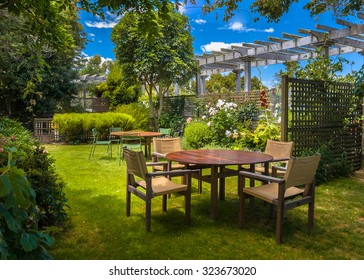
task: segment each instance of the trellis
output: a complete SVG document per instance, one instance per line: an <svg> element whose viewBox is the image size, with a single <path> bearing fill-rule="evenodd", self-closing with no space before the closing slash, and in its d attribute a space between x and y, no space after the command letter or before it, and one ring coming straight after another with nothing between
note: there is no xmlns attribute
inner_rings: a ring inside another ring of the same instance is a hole
<svg viewBox="0 0 364 280"><path fill-rule="evenodd" d="M321 145L331 143L333 153L339 158L344 152L348 160L356 170L361 167L362 147L362 125L361 118L363 111L361 101L358 97L354 95L354 85L346 83L331 83L319 81L312 81L295 79L283 77L282 82L282 140L286 141L290 140L295 142L293 155L298 156L310 149L318 149Z"/></svg>

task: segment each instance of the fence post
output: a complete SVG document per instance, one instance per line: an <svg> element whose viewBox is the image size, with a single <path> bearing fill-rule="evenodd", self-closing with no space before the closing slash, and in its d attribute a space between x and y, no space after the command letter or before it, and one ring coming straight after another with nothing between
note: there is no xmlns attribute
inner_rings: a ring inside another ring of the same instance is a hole
<svg viewBox="0 0 364 280"><path fill-rule="evenodd" d="M282 106L281 115L281 141L288 141L288 78L285 74L282 77L282 83L281 81L282 86L281 91L282 91L281 96L281 102Z"/></svg>

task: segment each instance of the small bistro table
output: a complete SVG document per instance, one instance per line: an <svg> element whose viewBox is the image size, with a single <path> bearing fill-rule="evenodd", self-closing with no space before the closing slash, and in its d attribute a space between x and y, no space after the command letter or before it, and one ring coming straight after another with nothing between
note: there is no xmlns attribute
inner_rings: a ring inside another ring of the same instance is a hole
<svg viewBox="0 0 364 280"><path fill-rule="evenodd" d="M269 162L272 161L273 157L269 155L257 152L244 151L240 150L187 150L183 151L173 152L167 154L166 157L168 160L175 161L181 164L184 164L187 169L189 165L206 166L211 167L211 174L207 176L202 176L202 180L211 184L211 202L210 215L212 219L216 220L218 216L218 181L220 178L220 199L224 200L225 194L225 178L231 176L236 176L241 169L242 171L242 165L250 165L250 171L254 173L255 164L262 163L265 165L265 173L268 173L269 167ZM239 170L233 170L225 167L230 165L237 165ZM251 181L251 186L254 186L254 181Z"/></svg>
<svg viewBox="0 0 364 280"><path fill-rule="evenodd" d="M145 153L145 157L150 158L151 158L151 146L152 138L154 137L158 137L162 135L163 134L159 132L143 131L117 131L115 132L111 132L111 135L120 137L127 136L138 136L144 138Z"/></svg>

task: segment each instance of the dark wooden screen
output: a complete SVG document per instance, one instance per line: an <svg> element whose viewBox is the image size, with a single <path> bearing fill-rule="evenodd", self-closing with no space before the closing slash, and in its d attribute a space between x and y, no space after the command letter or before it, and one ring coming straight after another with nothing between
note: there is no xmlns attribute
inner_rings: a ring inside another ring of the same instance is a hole
<svg viewBox="0 0 364 280"><path fill-rule="evenodd" d="M362 145L362 123L360 119L363 110L361 101L353 94L354 85L346 83L330 83L319 81L315 81L292 79L284 77L282 81L282 140L288 140L295 141L293 155L298 156L308 149L316 149L324 144L332 143L333 153L339 157L345 152L348 159L356 170L361 167Z"/></svg>

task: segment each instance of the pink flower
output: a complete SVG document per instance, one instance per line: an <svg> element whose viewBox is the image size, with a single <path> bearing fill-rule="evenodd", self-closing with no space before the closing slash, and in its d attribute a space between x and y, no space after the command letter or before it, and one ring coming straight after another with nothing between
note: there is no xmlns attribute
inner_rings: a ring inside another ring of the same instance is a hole
<svg viewBox="0 0 364 280"><path fill-rule="evenodd" d="M186 121L188 122L186 123L191 123L192 122L192 118L190 117L189 118L188 117Z"/></svg>
<svg viewBox="0 0 364 280"><path fill-rule="evenodd" d="M0 149L0 153L4 152L4 148L1 147Z"/></svg>
<svg viewBox="0 0 364 280"><path fill-rule="evenodd" d="M14 136L12 136L11 139L13 142L16 141L16 137Z"/></svg>

